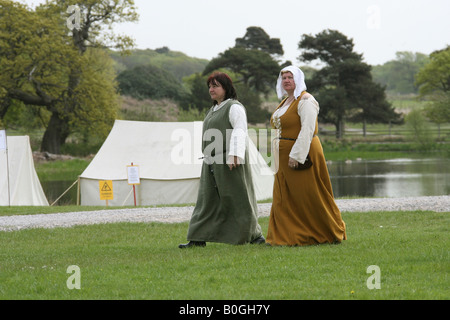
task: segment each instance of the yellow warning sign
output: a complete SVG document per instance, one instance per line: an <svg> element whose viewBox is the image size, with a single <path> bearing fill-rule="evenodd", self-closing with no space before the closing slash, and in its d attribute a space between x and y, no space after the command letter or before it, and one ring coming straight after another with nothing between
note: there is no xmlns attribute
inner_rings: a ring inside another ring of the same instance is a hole
<svg viewBox="0 0 450 320"><path fill-rule="evenodd" d="M100 183L99 184L100 200L113 200L113 187L112 180L102 180L98 182Z"/></svg>

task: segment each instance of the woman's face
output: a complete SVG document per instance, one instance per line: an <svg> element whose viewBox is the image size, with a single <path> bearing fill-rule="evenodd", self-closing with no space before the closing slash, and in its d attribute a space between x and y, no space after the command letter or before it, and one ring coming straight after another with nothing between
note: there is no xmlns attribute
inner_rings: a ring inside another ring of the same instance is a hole
<svg viewBox="0 0 450 320"><path fill-rule="evenodd" d="M211 97L212 100L216 100L219 104L224 100L226 92L219 82L213 80L209 85L209 93Z"/></svg>
<svg viewBox="0 0 450 320"><path fill-rule="evenodd" d="M291 72L287 71L282 74L282 86L285 91L286 89L286 92L291 93L294 91L296 86L295 83L293 75Z"/></svg>

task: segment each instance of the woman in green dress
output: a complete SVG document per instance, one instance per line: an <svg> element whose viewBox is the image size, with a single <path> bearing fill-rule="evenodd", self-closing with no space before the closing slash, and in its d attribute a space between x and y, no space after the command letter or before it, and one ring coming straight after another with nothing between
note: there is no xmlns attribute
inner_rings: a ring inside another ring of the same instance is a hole
<svg viewBox="0 0 450 320"><path fill-rule="evenodd" d="M257 217L257 205L251 173L247 143L247 119L245 107L237 99L236 92L231 79L227 74L220 72L215 72L207 80L210 95L214 103L203 121L202 151L204 156L197 201L190 222L187 237L188 243L179 245L179 249L206 245L206 242L217 242L231 244L237 244L252 243L256 244L265 243Z"/></svg>

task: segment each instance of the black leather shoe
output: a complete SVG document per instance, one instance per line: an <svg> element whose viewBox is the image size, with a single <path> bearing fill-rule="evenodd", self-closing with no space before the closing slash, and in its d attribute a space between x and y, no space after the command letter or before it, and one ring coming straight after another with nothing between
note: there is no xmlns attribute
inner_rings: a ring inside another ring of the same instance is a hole
<svg viewBox="0 0 450 320"><path fill-rule="evenodd" d="M264 236L261 235L261 236L257 238L250 242L252 244L263 244L265 243L265 239Z"/></svg>
<svg viewBox="0 0 450 320"><path fill-rule="evenodd" d="M190 241L186 244L180 244L178 247L182 249L186 248L195 247L204 247L206 246L206 242L202 241Z"/></svg>

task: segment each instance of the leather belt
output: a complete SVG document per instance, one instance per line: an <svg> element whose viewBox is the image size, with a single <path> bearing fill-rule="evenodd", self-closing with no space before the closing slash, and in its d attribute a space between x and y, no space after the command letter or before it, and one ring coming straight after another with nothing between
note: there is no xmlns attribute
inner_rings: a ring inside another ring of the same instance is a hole
<svg viewBox="0 0 450 320"><path fill-rule="evenodd" d="M278 139L287 140L295 141L297 140L292 138L278 137Z"/></svg>

